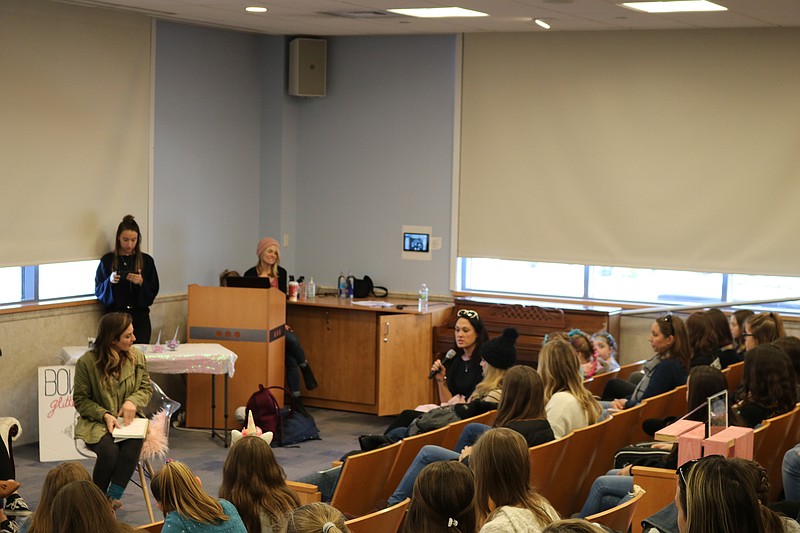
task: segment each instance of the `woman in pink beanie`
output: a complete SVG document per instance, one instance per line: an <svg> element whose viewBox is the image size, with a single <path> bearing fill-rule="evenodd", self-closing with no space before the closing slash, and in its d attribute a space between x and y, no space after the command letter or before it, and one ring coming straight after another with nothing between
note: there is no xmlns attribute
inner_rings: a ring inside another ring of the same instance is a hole
<svg viewBox="0 0 800 533"><path fill-rule="evenodd" d="M311 369L306 360L304 351L296 335L287 324L285 357L286 379L298 409L302 409L302 405L299 405L300 389L300 375L301 371L307 389L311 390L317 387L317 382ZM269 279L271 287L276 288L287 294L287 271L279 265L280 261L280 245L276 239L269 237L263 237L257 245L258 264L245 272L244 277L265 277Z"/></svg>

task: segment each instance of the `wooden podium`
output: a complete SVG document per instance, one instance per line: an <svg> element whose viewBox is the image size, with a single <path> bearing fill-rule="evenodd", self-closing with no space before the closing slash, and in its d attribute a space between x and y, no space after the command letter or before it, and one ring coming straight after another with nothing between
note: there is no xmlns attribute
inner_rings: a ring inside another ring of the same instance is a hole
<svg viewBox="0 0 800 533"><path fill-rule="evenodd" d="M258 390L259 384L284 386L284 364L286 295L277 289L214 287L190 285L188 289L188 342L212 342L220 344L238 355L234 376L230 378L229 389L228 415L232 418L237 407L245 405L252 393ZM187 378L186 404L186 425L190 427L211 427L211 375L189 374ZM223 386L216 386L214 399L217 406L225 406ZM224 409L216 409L214 426L224 427ZM273 391L278 399L282 402L282 391Z"/></svg>

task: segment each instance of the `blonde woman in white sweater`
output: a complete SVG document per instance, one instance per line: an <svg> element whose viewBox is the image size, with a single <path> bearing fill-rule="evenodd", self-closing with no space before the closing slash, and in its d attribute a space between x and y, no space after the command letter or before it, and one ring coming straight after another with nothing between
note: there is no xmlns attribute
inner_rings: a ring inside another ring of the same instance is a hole
<svg viewBox="0 0 800 533"><path fill-rule="evenodd" d="M560 438L575 430L597 422L603 410L600 405L583 384L580 372L580 364L578 356L571 344L557 338L545 344L539 354L538 369L544 384L547 418L556 439Z"/></svg>

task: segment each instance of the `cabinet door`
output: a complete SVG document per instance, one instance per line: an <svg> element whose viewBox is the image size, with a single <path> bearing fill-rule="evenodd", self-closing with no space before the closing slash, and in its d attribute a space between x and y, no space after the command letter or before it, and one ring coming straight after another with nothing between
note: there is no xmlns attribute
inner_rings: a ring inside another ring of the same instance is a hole
<svg viewBox="0 0 800 533"><path fill-rule="evenodd" d="M302 397L309 400L308 405L343 409L364 410L364 406L370 406L364 412L373 412L376 401L376 366L375 313L355 310L292 305L287 310L287 324L292 327L298 337L319 384L318 388L308 392L303 386Z"/></svg>
<svg viewBox="0 0 800 533"><path fill-rule="evenodd" d="M430 402L430 383L426 378L430 370L431 362L431 314L418 315L414 314L379 315L377 336L378 352L378 414L382 416L396 414L405 409L412 409L418 405Z"/></svg>

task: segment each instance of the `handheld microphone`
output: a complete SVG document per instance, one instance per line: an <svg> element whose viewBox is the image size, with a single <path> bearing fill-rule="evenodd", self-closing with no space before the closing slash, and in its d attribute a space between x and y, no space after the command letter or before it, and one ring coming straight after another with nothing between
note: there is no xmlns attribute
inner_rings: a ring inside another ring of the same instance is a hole
<svg viewBox="0 0 800 533"><path fill-rule="evenodd" d="M453 359L457 354L457 353L454 349L450 349L445 355L443 359L441 357L438 361L443 362ZM436 374L436 371L431 371L429 374L428 379L433 379Z"/></svg>

